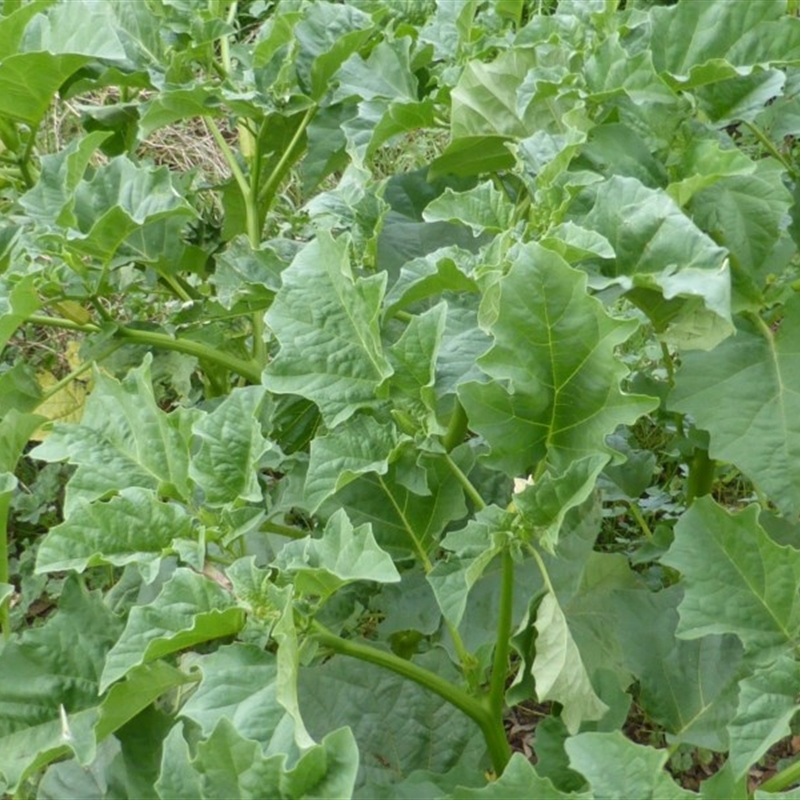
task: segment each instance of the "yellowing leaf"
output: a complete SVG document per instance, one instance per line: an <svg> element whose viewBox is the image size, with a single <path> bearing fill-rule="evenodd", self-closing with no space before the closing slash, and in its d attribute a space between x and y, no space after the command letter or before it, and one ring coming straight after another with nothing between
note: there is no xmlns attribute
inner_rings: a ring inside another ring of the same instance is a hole
<svg viewBox="0 0 800 800"><path fill-rule="evenodd" d="M90 387L88 381L77 379L70 381L51 395L47 397L47 392L58 384L58 380L49 370L38 373L38 379L46 398L36 409L36 413L44 417L50 422L56 421L65 422L80 422ZM43 441L49 433L41 426L32 434L31 439L37 441Z"/></svg>

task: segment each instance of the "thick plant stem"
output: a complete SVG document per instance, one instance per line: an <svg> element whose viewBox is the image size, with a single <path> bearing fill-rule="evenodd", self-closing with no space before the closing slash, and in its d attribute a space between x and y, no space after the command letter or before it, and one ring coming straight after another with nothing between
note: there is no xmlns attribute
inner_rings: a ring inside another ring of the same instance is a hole
<svg viewBox="0 0 800 800"><path fill-rule="evenodd" d="M312 625L312 634L319 643L338 654L345 655L383 667L435 693L473 719L483 732L495 772L499 775L505 768L510 758L510 748L506 739L501 718L495 718L490 709L458 687L434 673L394 654L355 641L343 639L315 621Z"/></svg>
<svg viewBox="0 0 800 800"><path fill-rule="evenodd" d="M715 462L709 458L708 451L702 448L696 448L690 464L686 492L687 505L691 505L696 498L709 494L713 485L715 470Z"/></svg>
<svg viewBox="0 0 800 800"><path fill-rule="evenodd" d="M206 123L207 127L222 153L241 192L245 208L246 225L247 235L252 247L257 248L260 238L260 227L257 200L233 152L213 119L207 118Z"/></svg>
<svg viewBox="0 0 800 800"><path fill-rule="evenodd" d="M7 526L11 500L11 492L0 492L0 584L9 584L8 541L8 531ZM10 635L9 603L7 598L0 602L0 627L3 637L7 641Z"/></svg>
<svg viewBox="0 0 800 800"><path fill-rule="evenodd" d="M312 104L307 110L291 140L277 163L264 183L259 190L257 200L264 205L267 210L271 207L279 183L286 169L297 159L299 154L295 152L302 136L315 114L317 109L316 104Z"/></svg>
<svg viewBox="0 0 800 800"><path fill-rule="evenodd" d="M486 507L486 503L482 498L469 479L455 462L449 454L445 454L444 458L451 471L464 489L466 494L472 501L475 506L476 510L481 510Z"/></svg>
<svg viewBox="0 0 800 800"><path fill-rule="evenodd" d="M780 792L789 787L800 780L800 761L796 761L776 774L758 787L763 792L775 793Z"/></svg>
<svg viewBox="0 0 800 800"><path fill-rule="evenodd" d="M448 453L464 441L467 430L467 425L468 421L467 416L460 402L456 399L455 404L448 426L447 430L443 438L442 443Z"/></svg>
<svg viewBox="0 0 800 800"><path fill-rule="evenodd" d="M187 339L174 338L168 334L118 326L114 335L128 342L181 352L220 365L241 376L253 384L259 384L261 379L261 366L253 361L246 361L213 348L200 342ZM32 324L71 330L92 334L101 332L101 328L93 324L80 324L63 318L40 315L31 315L26 320Z"/></svg>
<svg viewBox="0 0 800 800"><path fill-rule="evenodd" d="M310 535L309 531L296 528L272 521L268 520L260 524L259 531L268 533L272 533L284 536L293 539L303 539Z"/></svg>
<svg viewBox="0 0 800 800"><path fill-rule="evenodd" d="M505 703L505 686L508 672L509 654L513 607L514 569L513 561L509 547L505 547L502 553L502 569L500 607L498 618L495 650L490 684L489 703L493 719L502 719Z"/></svg>
<svg viewBox="0 0 800 800"><path fill-rule="evenodd" d="M789 160L778 150L772 142L761 130L758 126L751 122L742 119L742 122L753 134L764 148L785 168L787 172L793 179L797 180L800 175Z"/></svg>

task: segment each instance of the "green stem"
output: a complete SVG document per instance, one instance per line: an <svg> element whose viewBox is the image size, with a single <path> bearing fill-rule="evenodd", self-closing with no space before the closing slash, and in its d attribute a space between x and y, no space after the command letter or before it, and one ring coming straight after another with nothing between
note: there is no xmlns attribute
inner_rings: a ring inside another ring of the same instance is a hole
<svg viewBox="0 0 800 800"><path fill-rule="evenodd" d="M670 352L669 348L665 342L660 343L664 363L668 379L670 386L674 386L675 382L675 364L673 356ZM684 438L683 416L676 412L673 416L676 427L676 431L679 437Z"/></svg>
<svg viewBox="0 0 800 800"><path fill-rule="evenodd" d="M28 187L31 188L36 184L36 178L31 171L30 161L33 151L38 130L38 126L34 126L29 131L28 136L23 153L20 157L18 163L23 179Z"/></svg>
<svg viewBox="0 0 800 800"><path fill-rule="evenodd" d="M800 174L795 168L760 129L757 125L746 120L740 120L753 134L758 140L761 145L777 160L781 163L791 177L796 180L800 178Z"/></svg>
<svg viewBox="0 0 800 800"><path fill-rule="evenodd" d="M127 342L181 352L219 365L243 377L253 384L259 384L261 380L261 366L253 361L246 361L213 348L200 342L178 338L162 333L118 326L114 335ZM100 333L102 329L95 324L81 324L62 318L39 315L31 315L26 320L32 324L71 330L89 334Z"/></svg>
<svg viewBox="0 0 800 800"><path fill-rule="evenodd" d="M108 348L98 358L85 362L56 383L45 393L41 397L37 405L41 405L50 399L70 383L92 368L97 361L101 361L122 346L123 342L115 342Z"/></svg>
<svg viewBox="0 0 800 800"><path fill-rule="evenodd" d="M12 495L12 492L1 492L0 497L0 583L9 584L9 560L8 537L8 520ZM8 641L10 634L9 597L0 602L0 626L4 640Z"/></svg>
<svg viewBox="0 0 800 800"><path fill-rule="evenodd" d="M283 153L280 159L261 188L258 194L258 203L266 202L267 209L271 206L277 186L282 177L284 171L291 162L291 158L296 158L294 151L301 137L317 110L317 106L313 103L307 110L289 144Z"/></svg>
<svg viewBox="0 0 800 800"><path fill-rule="evenodd" d="M378 474L378 480L384 492L389 499L396 512L402 521L403 525L413 544L413 548L422 563L424 571L427 575L433 569L433 565L419 538L410 523L401 507L397 502L381 476ZM472 678L474 674L474 666L475 660L468 651L456 626L446 621L448 630L450 634L463 671L468 680L472 683Z"/></svg>
<svg viewBox="0 0 800 800"><path fill-rule="evenodd" d="M464 489L467 495L472 501L478 511L483 509L487 506L485 502L469 479L453 460L447 452L443 457L451 471Z"/></svg>
<svg viewBox="0 0 800 800"><path fill-rule="evenodd" d="M538 551L533 546L529 544L528 549L536 562L541 574L542 575L546 590L552 594L555 599L556 594L548 573L546 566Z"/></svg>
<svg viewBox="0 0 800 800"><path fill-rule="evenodd" d="M223 68L226 74L230 74L231 70L230 43L228 35L220 37L220 54ZM237 0L233 0L227 15L226 20L230 25L235 18L238 4Z"/></svg>
<svg viewBox="0 0 800 800"><path fill-rule="evenodd" d="M265 337L265 332L264 313L262 309L253 313L251 317L252 333L252 358L255 363L263 367L267 362L267 351Z"/></svg>
<svg viewBox="0 0 800 800"><path fill-rule="evenodd" d="M92 297L88 300L104 322L115 324L112 317L110 315L97 297Z"/></svg>
<svg viewBox="0 0 800 800"><path fill-rule="evenodd" d="M460 402L456 399L454 408L450 418L447 430L442 440L442 443L448 453L464 441L467 431L467 427L468 421L466 413Z"/></svg>
<svg viewBox="0 0 800 800"><path fill-rule="evenodd" d="M161 279L178 298L184 302L192 302L193 298L189 295L183 287L175 277L160 271L159 276Z"/></svg>
<svg viewBox="0 0 800 800"><path fill-rule="evenodd" d="M668 378L670 385L674 385L674 376L675 372L674 367L674 361L667 345L663 342L660 343L663 358Z"/></svg>
<svg viewBox="0 0 800 800"><path fill-rule="evenodd" d="M258 220L257 202L233 152L213 119L209 117L205 121L212 136L215 140L222 153L234 179L239 187L245 206L246 225L247 235L252 247L256 249L260 240L260 228Z"/></svg>
<svg viewBox="0 0 800 800"><path fill-rule="evenodd" d="M486 741L494 769L498 775L502 773L510 758L510 748L506 739L501 719L496 719L485 705L460 688L436 674L394 654L354 641L344 639L334 634L315 620L312 624L312 633L318 642L336 653L368 662L389 670L435 693L471 718L480 728Z"/></svg>
<svg viewBox="0 0 800 800"><path fill-rule="evenodd" d="M703 448L695 448L694 454L689 465L689 473L687 481L686 494L687 505L691 505L696 498L709 494L713 485L715 474L715 462L710 458L707 450Z"/></svg>
<svg viewBox="0 0 800 800"><path fill-rule="evenodd" d="M491 713L494 719L502 719L503 712L505 707L505 687L508 674L510 643L512 628L514 576L514 565L509 546L505 546L501 555L502 561L502 570L500 604L497 626L496 642L490 683L489 702Z"/></svg>
<svg viewBox="0 0 800 800"><path fill-rule="evenodd" d="M777 773L758 787L762 791L772 793L780 792L800 780L800 758Z"/></svg>
<svg viewBox="0 0 800 800"><path fill-rule="evenodd" d="M296 528L272 521L268 520L261 524L259 529L261 532L272 533L288 537L294 539L303 539L309 535L310 531L300 529Z"/></svg>
<svg viewBox="0 0 800 800"><path fill-rule="evenodd" d="M653 537L652 532L635 500L628 503L630 511L648 540L652 541Z"/></svg>

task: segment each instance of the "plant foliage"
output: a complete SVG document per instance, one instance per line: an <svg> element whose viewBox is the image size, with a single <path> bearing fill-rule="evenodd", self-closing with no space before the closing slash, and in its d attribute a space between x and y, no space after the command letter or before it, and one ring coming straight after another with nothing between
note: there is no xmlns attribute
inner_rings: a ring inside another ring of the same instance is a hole
<svg viewBox="0 0 800 800"><path fill-rule="evenodd" d="M49 798L594 798L789 797L800 767L782 763L758 789L748 780L772 747L791 734L800 694L800 278L800 100L800 19L796 0L627 0L3 0L0 28L0 794ZM717 773L688 789L678 765L681 753L708 753ZM529 739L536 765L515 751L513 720L522 712L542 717Z"/></svg>

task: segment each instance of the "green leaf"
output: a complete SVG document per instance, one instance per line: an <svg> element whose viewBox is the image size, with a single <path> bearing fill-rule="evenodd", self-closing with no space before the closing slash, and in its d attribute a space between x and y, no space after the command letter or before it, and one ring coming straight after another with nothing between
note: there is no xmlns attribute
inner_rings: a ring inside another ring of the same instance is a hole
<svg viewBox="0 0 800 800"><path fill-rule="evenodd" d="M737 123L742 120L751 121L776 97L783 95L786 76L782 69L760 69L747 75L739 76L701 87L696 90L699 106L711 121L719 127Z"/></svg>
<svg viewBox="0 0 800 800"><path fill-rule="evenodd" d="M604 454L593 454L570 462L564 471L559 473L550 469L531 485L527 485L521 492L515 494L514 502L526 526L533 531L536 538L544 549L552 553L565 517L570 510L582 504L593 491L598 477L610 458Z"/></svg>
<svg viewBox="0 0 800 800"><path fill-rule="evenodd" d="M183 119L208 116L219 116L223 114L222 97L218 87L214 84L206 85L202 84L188 87L167 89L157 93L141 106L138 128L140 141L146 140L154 131Z"/></svg>
<svg viewBox="0 0 800 800"><path fill-rule="evenodd" d="M275 655L249 644L235 643L221 648L217 652L201 656L197 663L203 677L197 689L181 709L181 716L196 722L204 736L210 736L220 720L226 718L231 721L240 735L263 745L267 753L290 751L293 745L293 721L279 701L277 695L277 663Z"/></svg>
<svg viewBox="0 0 800 800"><path fill-rule="evenodd" d="M688 638L698 638L711 634L733 633L740 638L748 653L756 655L760 662L796 646L800 635L800 601L796 589L800 575L800 554L791 547L777 545L758 523L758 506L752 505L732 515L708 497L702 497L683 515L676 526L674 542L661 562L682 572L686 588L684 598L679 606L680 620L676 635Z"/></svg>
<svg viewBox="0 0 800 800"><path fill-rule="evenodd" d="M447 534L439 545L453 553L445 560L440 560L427 577L443 615L456 628L460 625L466 606L469 592L491 562L500 552L511 528L512 515L495 506L490 506L477 512L475 519L469 521L465 527Z"/></svg>
<svg viewBox="0 0 800 800"><path fill-rule="evenodd" d="M96 732L99 740L118 730L145 708L172 688L193 682L192 678L161 660L143 664L130 671L125 679L112 687L102 702Z"/></svg>
<svg viewBox="0 0 800 800"><path fill-rule="evenodd" d="M739 707L737 715L729 724L730 748L729 759L736 776L740 779L765 754L772 745L791 734L791 721L800 707L797 698L800 687L800 668L793 654L783 654L773 663L760 668L740 682Z"/></svg>
<svg viewBox="0 0 800 800"><path fill-rule="evenodd" d="M174 188L169 171L165 166L157 169L138 166L125 157L120 156L98 169L90 179L81 181L76 188L72 202L62 223L67 222L71 230L67 238L69 246L104 263L109 262L123 246L126 240L144 226L158 222L167 217L188 220L196 216L196 212Z"/></svg>
<svg viewBox="0 0 800 800"><path fill-rule="evenodd" d="M744 282L744 292L752 282L760 289L764 282L763 266L778 240L787 214L792 203L792 198L782 179L782 168L775 162L761 162L752 175L731 175L700 191L692 199L688 208L696 222L730 252L735 287Z"/></svg>
<svg viewBox="0 0 800 800"><path fill-rule="evenodd" d="M80 503L64 522L50 529L37 552L36 571L40 573L74 569L81 572L89 567L104 564L120 566L130 563L137 563L157 573L161 556L170 550L175 539L195 539L193 520L180 505L160 502L151 491L136 488L122 490L108 502Z"/></svg>
<svg viewBox="0 0 800 800"><path fill-rule="evenodd" d="M180 408L167 415L160 409L154 397L150 374L150 357L140 368L131 371L121 383L99 372L95 375L95 388L87 401L81 425L56 424L47 439L33 451L34 457L47 461L68 461L78 467L67 486L65 508L67 518L82 501L91 502L108 493L117 493L120 486L137 487L185 498L189 497L188 478L191 425L197 415L196 411Z"/></svg>
<svg viewBox="0 0 800 800"><path fill-rule="evenodd" d="M83 67L96 59L123 61L126 54L109 14L107 4L90 3L78 0L68 6L59 4L51 8L48 13L35 16L28 25L17 50L6 53L0 64L0 115L21 120L33 126L38 124L58 90L69 77Z"/></svg>
<svg viewBox="0 0 800 800"><path fill-rule="evenodd" d="M326 232L302 250L282 275L283 284L266 316L267 323L282 347L263 375L268 390L281 394L298 394L316 403L329 427L335 427L361 408L377 405L376 395L380 386L393 371L382 351L377 320L385 286L385 275L353 279L349 263L346 238L335 241Z"/></svg>
<svg viewBox="0 0 800 800"><path fill-rule="evenodd" d="M347 729L340 729L326 736L319 745L314 745L305 752L291 769L287 768L286 754L265 756L258 743L242 737L228 719L222 718L209 738L197 744L195 757L188 765L188 750L182 742L173 744L165 752L158 789L162 798L201 798L211 800L225 800L229 798L248 798L277 797L295 800L314 797L323 800L335 800L351 796L358 766L358 753L352 733ZM174 770L181 776L178 782L171 774Z"/></svg>
<svg viewBox="0 0 800 800"><path fill-rule="evenodd" d="M583 721L602 719L609 707L596 696L577 646L570 631L564 612L553 594L548 592L539 604L535 624L538 634L536 638L536 655L531 670L535 681L537 698L541 703L551 699L563 705L562 718L571 734L576 734Z"/></svg>
<svg viewBox="0 0 800 800"><path fill-rule="evenodd" d="M447 306L443 301L422 314L412 317L401 337L389 350L394 372L390 382L390 391L395 397L395 410L408 414L425 434L445 433L436 416L437 398L435 388L437 361L446 326Z"/></svg>
<svg viewBox="0 0 800 800"><path fill-rule="evenodd" d="M737 335L727 339L710 354L686 353L676 376L676 384L668 399L670 409L692 415L697 426L711 433L709 452L711 458L735 464L787 514L795 518L800 512L800 440L795 423L800 413L800 373L796 368L796 343L800 334L800 296L792 295L784 306L784 317L775 331L758 318L737 318Z"/></svg>
<svg viewBox="0 0 800 800"><path fill-rule="evenodd" d="M481 789L457 788L447 798L454 800L529 800L534 797L538 800L578 800L591 797L583 793L566 793L555 788L550 780L539 776L531 763L519 753L514 753L501 776Z"/></svg>
<svg viewBox="0 0 800 800"><path fill-rule="evenodd" d="M355 53L342 65L337 74L338 86L333 98L334 102L356 96L364 100L372 100L379 98L394 100L416 101L418 97L418 81L410 66L410 49L412 42L408 36L392 41L384 40L377 44L366 59Z"/></svg>
<svg viewBox="0 0 800 800"><path fill-rule="evenodd" d="M350 418L324 436L316 436L310 445L310 456L304 491L304 496L309 505L309 511L314 514L325 499L346 486L361 475L373 472L383 476L388 469L388 459L398 443L396 430L393 425L380 423L370 416L360 414Z"/></svg>
<svg viewBox="0 0 800 800"><path fill-rule="evenodd" d="M340 726L350 726L359 748L360 764L357 788L365 783L383 785L396 783L423 764L433 772L445 773L460 765L485 764L485 743L479 729L456 708L414 682L402 679L384 669L362 661L336 656L325 663L301 669L299 691L302 712L314 737L319 738L327 731ZM449 680L459 680L457 671L442 649L414 659L422 666Z"/></svg>
<svg viewBox="0 0 800 800"><path fill-rule="evenodd" d="M298 747L305 749L313 745L314 741L307 730L300 710L298 688L298 674L300 661L298 636L294 618L294 593L291 585L279 589L273 584L268 582L264 586L272 607L279 616L272 630L272 637L278 643L277 661L276 698L285 709L294 722L294 740Z"/></svg>
<svg viewBox="0 0 800 800"><path fill-rule="evenodd" d="M463 489L443 460L422 455L419 463L425 471L427 482L427 494L417 494L402 484L399 464L391 464L386 476L373 474L361 476L335 495L336 503L345 510L354 525L370 523L379 546L399 558L408 558L410 554L419 557L421 552L427 552L439 538L449 522L462 518L466 512Z"/></svg>
<svg viewBox="0 0 800 800"><path fill-rule="evenodd" d="M580 215L577 220L581 226L594 230L606 237L615 251L616 259L602 263L601 269L608 282L619 285L626 290L642 290L632 297L658 323L657 304L642 293L655 292L666 300L674 298L696 298L701 300L707 315L718 317L725 335L730 334L730 278L725 261L726 253L694 225L664 191L648 188L635 179L616 176L586 191L584 201L591 199L592 206L584 216ZM684 301L666 322L676 325L690 321L697 307ZM695 345L710 349L721 339L707 340L700 335L704 330L699 324ZM659 324L659 330L668 326Z"/></svg>
<svg viewBox="0 0 800 800"><path fill-rule="evenodd" d="M464 177L488 173L494 173L514 167L514 157L507 144L512 142L511 137L499 135L474 135L472 136L462 136L453 140L437 158L433 160L429 174L431 179L451 175Z"/></svg>
<svg viewBox="0 0 800 800"><path fill-rule="evenodd" d="M285 238L263 243L259 250L253 250L246 236L238 236L229 242L225 251L215 255L215 272L208 280L216 287L217 298L224 309L231 310L238 302L245 301L257 308L267 309L280 286L280 275L296 253L297 246Z"/></svg>
<svg viewBox="0 0 800 800"><path fill-rule="evenodd" d="M511 227L513 207L506 195L496 189L491 181L487 181L465 192L455 192L449 188L441 195L430 203L423 212L423 218L428 222L440 221L460 223L469 226L475 236L482 232L501 233Z"/></svg>
<svg viewBox="0 0 800 800"><path fill-rule="evenodd" d="M400 577L390 556L379 547L368 524L354 528L344 510L338 510L328 521L320 538L309 537L286 543L273 563L279 570L292 574L295 591L302 595L318 595L324 600L344 585L357 581L373 581L383 583L400 582Z"/></svg>
<svg viewBox="0 0 800 800"><path fill-rule="evenodd" d="M76 188L84 176L94 153L108 137L108 133L97 132L81 137L73 138L66 147L56 153L43 156L41 160L41 171L38 182L21 197L19 202L32 219L45 223L62 222L61 215L70 203Z"/></svg>
<svg viewBox="0 0 800 800"><path fill-rule="evenodd" d="M520 48L513 48L507 50L491 63L471 61L467 64L451 94L452 109L451 116L451 136L453 140L478 135L501 137L524 138L543 126L540 119L535 121L535 114L526 113L520 114L517 98L518 89L534 64L535 58L531 51ZM489 151L493 147L487 142L485 148Z"/></svg>
<svg viewBox="0 0 800 800"><path fill-rule="evenodd" d="M636 325L609 317L597 300L586 295L585 275L569 267L558 255L533 243L521 248L507 275L501 280L497 319L490 325L495 344L477 363L494 381L490 383L469 382L460 384L457 392L469 416L470 426L484 437L492 449L486 461L512 476L529 474L538 463L546 461L561 469L574 460L601 452L611 452L603 442L618 424L631 422L654 407L653 399L622 393L617 386L627 370L614 358L613 350L631 335Z"/></svg>
<svg viewBox="0 0 800 800"><path fill-rule="evenodd" d="M634 178L648 188L657 189L666 183L666 173L660 161L652 155L648 143L635 131L626 125L615 123L608 123L596 126L589 131L588 140L578 156L570 165L573 170L584 169L597 172L607 177Z"/></svg>
<svg viewBox="0 0 800 800"><path fill-rule="evenodd" d="M30 315L35 313L41 304L34 286L36 276L28 275L11 286L6 280L0 280L0 352L4 349L8 341L15 332L26 320Z"/></svg>
<svg viewBox="0 0 800 800"><path fill-rule="evenodd" d="M652 25L650 41L654 66L659 73L667 72L676 84L683 88L694 87L740 75L747 75L758 65L786 63L800 59L800 20L786 15L783 0L763 0L755 3L683 3L671 8L654 8L651 12Z"/></svg>
<svg viewBox="0 0 800 800"><path fill-rule="evenodd" d="M109 738L98 745L95 757L88 766L82 766L74 759L58 762L49 767L41 779L37 787L37 800L69 800L78 796L84 800L105 800L109 795L109 776L114 762L121 754L121 746L115 738Z"/></svg>
<svg viewBox="0 0 800 800"><path fill-rule="evenodd" d="M626 95L635 103L659 103L674 104L677 98L662 79L656 74L650 50L646 49L634 55L625 50L620 41L620 32L614 32L600 43L593 51L586 62L584 76L593 96L593 100L601 102L622 93Z"/></svg>
<svg viewBox="0 0 800 800"><path fill-rule="evenodd" d="M244 623L244 615L241 609L235 607L232 596L216 583L201 575L185 568L178 568L152 603L133 607L121 636L108 654L100 681L101 692L136 666L194 645L231 635L239 631Z"/></svg>
<svg viewBox="0 0 800 800"><path fill-rule="evenodd" d="M625 591L620 593L617 609L622 646L626 665L639 681L639 703L649 718L667 730L671 742L684 743L720 752L728 749L726 726L736 712L737 679L741 670L742 648L736 637L713 635L687 641L675 636L678 620L677 607L684 593L677 586L656 593Z"/></svg>
<svg viewBox="0 0 800 800"><path fill-rule="evenodd" d="M193 768L188 744L184 738L182 731L183 725L178 723L169 732L163 743L160 774L155 784L155 788L158 795L163 800L196 800L202 796L200 775Z"/></svg>
<svg viewBox="0 0 800 800"><path fill-rule="evenodd" d="M192 458L189 473L193 481L203 490L206 503L213 507L240 500L257 503L262 497L257 471L261 460L268 451L277 448L263 437L257 413L264 397L264 387L243 387L234 390L212 412L197 420L192 427L192 432L199 441L199 448Z"/></svg>
<svg viewBox="0 0 800 800"><path fill-rule="evenodd" d="M4 677L0 685L0 786L13 791L27 775L71 751L76 754L83 765L93 760L96 743L95 728L99 715L98 680L107 652L119 634L121 623L96 593L89 594L74 577L67 580L62 591L58 611L40 627L28 630L21 637L6 644L0 655L0 669Z"/></svg>
<svg viewBox="0 0 800 800"><path fill-rule="evenodd" d="M17 463L25 448L31 436L44 421L43 417L33 414L21 413L12 408L0 420L0 472L14 473Z"/></svg>
<svg viewBox="0 0 800 800"><path fill-rule="evenodd" d="M696 794L678 786L664 769L669 756L669 752L636 744L625 738L619 731L611 733L586 732L568 739L565 744L572 768L583 774L588 779L594 798L639 798L643 800L691 800L697 798Z"/></svg>
<svg viewBox="0 0 800 800"><path fill-rule="evenodd" d="M680 161L673 167L674 177L666 191L679 206L685 206L694 194L717 183L723 177L738 175L750 175L756 170L757 164L745 155L740 149L733 147L722 148L719 142L714 139L699 138L691 140L686 148L680 152Z"/></svg>
<svg viewBox="0 0 800 800"><path fill-rule="evenodd" d="M331 80L345 61L365 42L372 32L373 24L370 16L354 7L335 4L321 0L308 8L302 20L295 25L294 32L299 48L295 62L298 79L302 88L315 100L322 98L330 87Z"/></svg>
<svg viewBox="0 0 800 800"><path fill-rule="evenodd" d="M395 312L426 298L445 292L459 292L478 293L478 285L466 270L473 254L454 246L447 248L441 248L426 256L409 260L401 267L398 278L386 296L386 317L393 316Z"/></svg>
<svg viewBox="0 0 800 800"><path fill-rule="evenodd" d="M548 231L547 235L539 241L541 245L556 252L570 264L589 258L613 259L615 255L613 248L606 238L596 232L583 228L571 221L567 221L556 226Z"/></svg>

